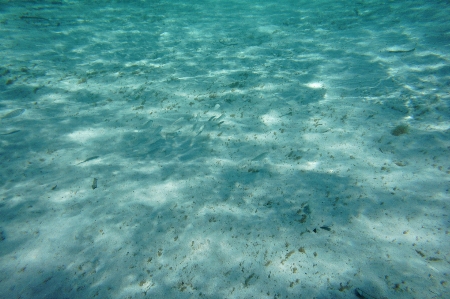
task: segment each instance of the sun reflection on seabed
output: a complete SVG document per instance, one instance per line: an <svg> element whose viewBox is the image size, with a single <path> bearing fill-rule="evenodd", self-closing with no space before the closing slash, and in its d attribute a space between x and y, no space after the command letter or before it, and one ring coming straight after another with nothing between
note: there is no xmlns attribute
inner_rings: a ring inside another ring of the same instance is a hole
<svg viewBox="0 0 450 299"><path fill-rule="evenodd" d="M325 87L324 83L318 82L312 82L305 85L310 88L317 89L325 88Z"/></svg>

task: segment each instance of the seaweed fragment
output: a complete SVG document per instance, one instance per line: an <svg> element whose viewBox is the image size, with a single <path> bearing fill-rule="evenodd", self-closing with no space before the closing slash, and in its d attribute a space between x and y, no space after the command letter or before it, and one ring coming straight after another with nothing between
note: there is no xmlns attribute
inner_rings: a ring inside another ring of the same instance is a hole
<svg viewBox="0 0 450 299"><path fill-rule="evenodd" d="M1 117L1 119L8 119L16 117L24 113L25 111L25 109L21 108L17 109L16 109L8 113Z"/></svg>
<svg viewBox="0 0 450 299"><path fill-rule="evenodd" d="M402 124L395 127L391 132L391 134L395 136L399 136L405 134L407 134L409 131L409 126L407 125Z"/></svg>
<svg viewBox="0 0 450 299"><path fill-rule="evenodd" d="M250 280L254 277L255 273L252 273L250 276L245 279L244 286L247 287L248 287Z"/></svg>
<svg viewBox="0 0 450 299"><path fill-rule="evenodd" d="M77 165L90 161L96 159L100 157L101 156L92 156L94 157L90 157L79 163Z"/></svg>
<svg viewBox="0 0 450 299"><path fill-rule="evenodd" d="M410 48L412 49L388 49L387 52L390 53L407 53L415 51L415 48Z"/></svg>
<svg viewBox="0 0 450 299"><path fill-rule="evenodd" d="M366 299L377 299L377 298L360 289L361 288L357 288L354 290L354 294L355 294L357 298Z"/></svg>
<svg viewBox="0 0 450 299"><path fill-rule="evenodd" d="M432 261L435 262L443 260L442 259L435 257L431 257L427 258L428 261Z"/></svg>
<svg viewBox="0 0 450 299"><path fill-rule="evenodd" d="M92 185L92 189L96 189L97 187L97 180L98 182L97 178L94 178L93 181Z"/></svg>
<svg viewBox="0 0 450 299"><path fill-rule="evenodd" d="M20 130L14 130L12 131L0 134L1 135L10 135L20 132Z"/></svg>
<svg viewBox="0 0 450 299"><path fill-rule="evenodd" d="M425 257L425 254L419 250L415 250L421 257Z"/></svg>

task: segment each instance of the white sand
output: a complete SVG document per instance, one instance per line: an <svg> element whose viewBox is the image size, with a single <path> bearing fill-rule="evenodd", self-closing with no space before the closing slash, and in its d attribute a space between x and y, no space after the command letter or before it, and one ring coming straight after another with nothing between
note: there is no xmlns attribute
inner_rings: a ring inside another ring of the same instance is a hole
<svg viewBox="0 0 450 299"><path fill-rule="evenodd" d="M366 298L450 298L449 158L450 10L446 1L27 1L0 1L0 233L0 298L357 298L356 291ZM391 134L401 124L405 134ZM98 188L91 188L96 177Z"/></svg>

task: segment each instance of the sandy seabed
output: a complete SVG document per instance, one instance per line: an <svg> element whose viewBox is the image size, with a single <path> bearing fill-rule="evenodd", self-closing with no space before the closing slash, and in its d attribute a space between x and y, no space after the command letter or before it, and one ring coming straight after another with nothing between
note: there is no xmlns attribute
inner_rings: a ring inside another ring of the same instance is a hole
<svg viewBox="0 0 450 299"><path fill-rule="evenodd" d="M211 1L2 1L0 10L0 298L359 298L450 298L450 245L449 227L450 129L450 4L446 1Z"/></svg>

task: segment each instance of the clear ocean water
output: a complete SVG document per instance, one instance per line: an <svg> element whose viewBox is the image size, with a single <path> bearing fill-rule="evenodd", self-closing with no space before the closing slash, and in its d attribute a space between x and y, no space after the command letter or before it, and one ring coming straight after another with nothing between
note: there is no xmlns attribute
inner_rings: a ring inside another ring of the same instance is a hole
<svg viewBox="0 0 450 299"><path fill-rule="evenodd" d="M198 1L74 1L0 1L0 298L370 298L450 298L450 183L450 2L437 0L285 1L212 0Z"/></svg>

